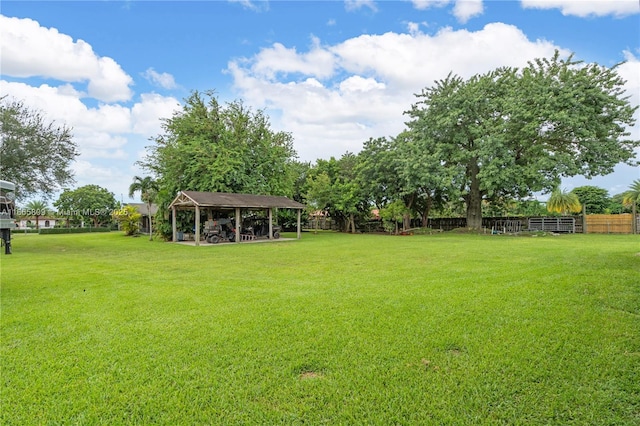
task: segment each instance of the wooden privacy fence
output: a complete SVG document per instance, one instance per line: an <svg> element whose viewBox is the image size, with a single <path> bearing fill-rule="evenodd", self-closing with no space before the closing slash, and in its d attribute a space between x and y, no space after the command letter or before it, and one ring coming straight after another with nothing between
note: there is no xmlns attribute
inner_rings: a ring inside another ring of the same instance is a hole
<svg viewBox="0 0 640 426"><path fill-rule="evenodd" d="M633 232L633 214L618 214L614 215L598 214L596 215L586 215L587 233L614 233L629 234ZM638 221L638 216L635 221Z"/></svg>

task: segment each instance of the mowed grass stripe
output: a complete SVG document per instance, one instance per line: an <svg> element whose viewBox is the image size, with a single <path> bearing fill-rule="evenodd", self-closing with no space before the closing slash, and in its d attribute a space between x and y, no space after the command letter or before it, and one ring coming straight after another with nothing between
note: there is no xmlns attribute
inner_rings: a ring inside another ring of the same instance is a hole
<svg viewBox="0 0 640 426"><path fill-rule="evenodd" d="M2 424L499 424L636 424L640 423L640 244L638 236L576 235L541 238L445 234L405 237L324 233L304 235L301 241L193 247L130 238L115 233L86 235L16 235L13 255L1 257Z"/></svg>

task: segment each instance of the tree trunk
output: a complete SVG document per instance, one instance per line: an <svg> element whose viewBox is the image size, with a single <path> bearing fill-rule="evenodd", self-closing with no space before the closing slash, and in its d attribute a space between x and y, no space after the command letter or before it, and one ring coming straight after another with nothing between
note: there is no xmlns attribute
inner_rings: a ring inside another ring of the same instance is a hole
<svg viewBox="0 0 640 426"><path fill-rule="evenodd" d="M148 211L149 229L149 241L152 241L153 239L152 217L151 210L151 205L149 202L147 205Z"/></svg>
<svg viewBox="0 0 640 426"><path fill-rule="evenodd" d="M428 218L430 211L432 203L432 199L430 195L427 195L426 205L422 216L422 227L427 227L428 225Z"/></svg>
<svg viewBox="0 0 640 426"><path fill-rule="evenodd" d="M470 187L469 192L466 198L467 208L467 228L478 230L482 229L482 194L480 188L480 183L477 177L479 169L476 159L473 159L468 166L468 170L470 181Z"/></svg>
<svg viewBox="0 0 640 426"><path fill-rule="evenodd" d="M407 210L407 212L403 214L403 231L407 231L406 230L411 228L411 214L410 212L413 206L414 200L415 198L415 194L411 194L406 202L405 200L405 206Z"/></svg>
<svg viewBox="0 0 640 426"><path fill-rule="evenodd" d="M351 228L351 232L355 234L356 232L355 226L355 222L354 215L352 214L350 214L350 218Z"/></svg>

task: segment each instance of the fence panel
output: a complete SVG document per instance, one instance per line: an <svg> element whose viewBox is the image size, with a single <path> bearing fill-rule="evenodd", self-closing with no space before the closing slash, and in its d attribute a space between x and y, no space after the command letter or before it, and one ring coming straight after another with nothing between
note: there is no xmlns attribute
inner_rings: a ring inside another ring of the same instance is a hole
<svg viewBox="0 0 640 426"><path fill-rule="evenodd" d="M575 233L576 231L576 222L574 217L537 217L535 218L529 218L528 223L528 231L562 232Z"/></svg>
<svg viewBox="0 0 640 426"><path fill-rule="evenodd" d="M621 214L611 215L600 214L596 215L586 215L587 229L587 233L617 233L628 234L632 233L632 229L633 219L632 214Z"/></svg>

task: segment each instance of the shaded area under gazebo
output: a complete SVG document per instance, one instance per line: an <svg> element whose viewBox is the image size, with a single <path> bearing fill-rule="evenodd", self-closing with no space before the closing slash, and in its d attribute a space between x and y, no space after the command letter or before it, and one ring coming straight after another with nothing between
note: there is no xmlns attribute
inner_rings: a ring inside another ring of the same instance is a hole
<svg viewBox="0 0 640 426"><path fill-rule="evenodd" d="M281 208L297 210L297 238L301 239L301 213L305 206L295 201L282 196L271 196L248 194L222 193L190 191L180 191L169 207L172 213L172 241L177 242L177 210L195 210L195 244L199 246L201 230L200 215L202 211L215 212L233 212L235 217L235 242L241 242L241 230L242 210L266 210L268 214L268 238L273 240L273 209Z"/></svg>

